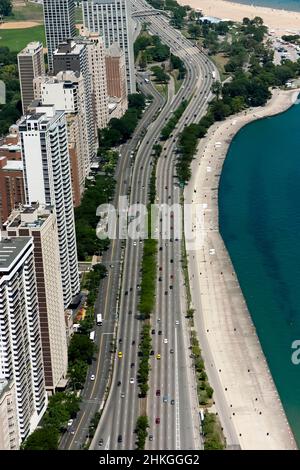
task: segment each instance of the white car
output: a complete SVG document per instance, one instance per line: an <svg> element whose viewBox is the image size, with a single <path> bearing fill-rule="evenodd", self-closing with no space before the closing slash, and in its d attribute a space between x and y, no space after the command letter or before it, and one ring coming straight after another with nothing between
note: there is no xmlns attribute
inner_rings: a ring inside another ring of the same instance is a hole
<svg viewBox="0 0 300 470"><path fill-rule="evenodd" d="M123 391L121 394L121 398L124 398L125 397L125 393Z"/></svg>
<svg viewBox="0 0 300 470"><path fill-rule="evenodd" d="M134 378L130 378L130 384L134 384L135 383L135 379Z"/></svg>
<svg viewBox="0 0 300 470"><path fill-rule="evenodd" d="M72 426L73 422L73 419L70 419L67 424L68 427Z"/></svg>
<svg viewBox="0 0 300 470"><path fill-rule="evenodd" d="M137 246L137 242L136 241L132 244L135 246Z"/></svg>
<svg viewBox="0 0 300 470"><path fill-rule="evenodd" d="M90 378L91 381L94 381L95 380L95 376L93 373Z"/></svg>
<svg viewBox="0 0 300 470"><path fill-rule="evenodd" d="M176 320L175 324L177 325L181 324L179 322L179 320Z"/></svg>
<svg viewBox="0 0 300 470"><path fill-rule="evenodd" d="M164 344L167 344L168 343L168 339L166 337L164 340Z"/></svg>

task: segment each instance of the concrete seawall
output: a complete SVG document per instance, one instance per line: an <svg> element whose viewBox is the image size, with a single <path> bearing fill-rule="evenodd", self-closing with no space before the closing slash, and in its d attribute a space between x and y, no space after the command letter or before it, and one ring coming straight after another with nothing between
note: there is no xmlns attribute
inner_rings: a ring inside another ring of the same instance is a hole
<svg viewBox="0 0 300 470"><path fill-rule="evenodd" d="M256 119L277 114L286 110L295 102L299 91L283 91L275 90L272 98L266 106L249 110L215 124L210 128L206 137L200 141L196 158L192 164L192 177L185 191L185 203L204 204L204 233L203 242L194 250L188 250L189 262L189 272L193 304L195 309L195 327L198 333L209 380L214 389L215 411L219 414L226 438L228 446L238 446L242 449L296 449L297 447L269 369L231 261L219 232L218 209L218 186L223 164L230 144L235 134L246 124Z"/></svg>

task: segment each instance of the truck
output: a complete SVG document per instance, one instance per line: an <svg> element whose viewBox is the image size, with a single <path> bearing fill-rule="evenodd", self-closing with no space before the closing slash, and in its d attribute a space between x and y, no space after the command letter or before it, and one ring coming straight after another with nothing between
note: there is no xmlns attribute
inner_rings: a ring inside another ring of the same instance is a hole
<svg viewBox="0 0 300 470"><path fill-rule="evenodd" d="M94 342L95 340L95 331L92 331L90 334L89 339L90 337L90 340Z"/></svg>
<svg viewBox="0 0 300 470"><path fill-rule="evenodd" d="M213 71L211 73L213 79L216 79L216 73L217 72Z"/></svg>
<svg viewBox="0 0 300 470"><path fill-rule="evenodd" d="M149 79L148 78L144 78L145 83L149 83Z"/></svg>
<svg viewBox="0 0 300 470"><path fill-rule="evenodd" d="M102 315L101 314L97 314L97 325L101 326L102 324Z"/></svg>

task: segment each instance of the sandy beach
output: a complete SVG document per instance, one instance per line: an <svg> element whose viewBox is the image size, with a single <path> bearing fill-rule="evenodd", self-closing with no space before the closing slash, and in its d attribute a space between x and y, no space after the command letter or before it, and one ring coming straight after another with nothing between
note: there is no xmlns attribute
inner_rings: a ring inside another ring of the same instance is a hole
<svg viewBox="0 0 300 470"><path fill-rule="evenodd" d="M0 29L4 29L8 30L13 29L22 29L31 28L39 25L43 23L41 23L34 21L18 21L14 22L8 22L0 24Z"/></svg>
<svg viewBox="0 0 300 470"><path fill-rule="evenodd" d="M289 108L297 98L298 91L293 90L287 91L275 90L272 98L265 107L257 108L241 113L211 127L206 138L200 141L197 156L192 165L192 178L185 191L185 203L205 204L204 217L204 241L196 250L188 251L190 280L193 305L195 309L195 326L197 330L209 380L215 391L214 395L216 412L220 415L222 424L229 448L254 449L296 449L297 447L269 369L231 261L219 232L218 215L218 186L223 164L232 138L246 124L256 119L277 114Z"/></svg>
<svg viewBox="0 0 300 470"><path fill-rule="evenodd" d="M201 9L206 16L214 16L223 19L228 19L241 22L244 17L253 18L256 16L262 17L265 23L270 29L273 30L279 35L287 33L295 33L300 31L300 13L263 7L254 6L235 3L225 0L177 0L182 5L189 5L195 9Z"/></svg>

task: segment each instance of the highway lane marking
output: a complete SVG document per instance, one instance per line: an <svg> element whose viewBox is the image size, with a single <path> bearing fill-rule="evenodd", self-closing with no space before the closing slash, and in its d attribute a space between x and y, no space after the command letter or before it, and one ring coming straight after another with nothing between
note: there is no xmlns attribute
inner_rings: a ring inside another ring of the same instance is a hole
<svg viewBox="0 0 300 470"><path fill-rule="evenodd" d="M177 340L177 329L175 329L175 345L176 343L175 352L175 384L176 382L175 392L176 418L176 450L181 450L180 433L180 417L179 396L179 387L178 366L178 354L177 349L178 351L177 345L178 347Z"/></svg>
<svg viewBox="0 0 300 470"><path fill-rule="evenodd" d="M77 429L71 441L69 448L72 446L75 439L79 431L81 423L86 413L86 411L84 411L82 416L78 424Z"/></svg>
<svg viewBox="0 0 300 470"><path fill-rule="evenodd" d="M107 442L105 446L105 450L109 450L109 448L111 436L109 436Z"/></svg>

